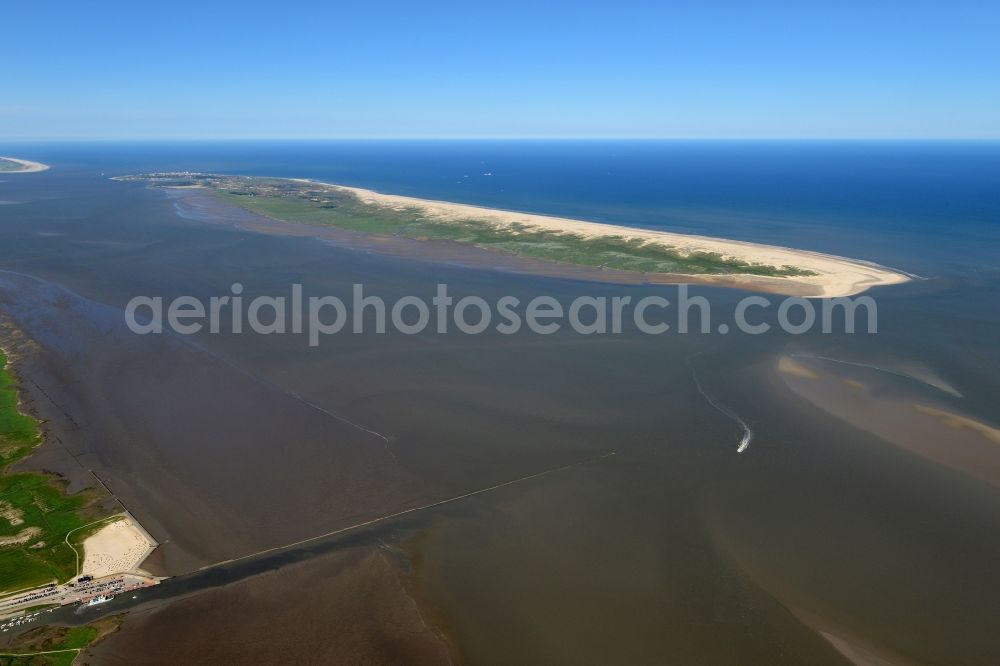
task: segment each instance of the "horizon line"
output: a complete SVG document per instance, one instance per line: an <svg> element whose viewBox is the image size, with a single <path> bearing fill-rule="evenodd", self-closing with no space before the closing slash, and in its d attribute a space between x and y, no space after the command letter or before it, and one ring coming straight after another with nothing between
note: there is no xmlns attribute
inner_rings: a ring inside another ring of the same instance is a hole
<svg viewBox="0 0 1000 666"><path fill-rule="evenodd" d="M363 142L392 141L675 141L814 142L1000 142L1000 136L967 137L959 136L896 137L854 136L697 136L559 136L527 135L521 136L471 135L467 136L327 136L305 137L213 137L201 136L177 137L0 137L0 143L113 142L231 142L257 141L262 142L355 141Z"/></svg>

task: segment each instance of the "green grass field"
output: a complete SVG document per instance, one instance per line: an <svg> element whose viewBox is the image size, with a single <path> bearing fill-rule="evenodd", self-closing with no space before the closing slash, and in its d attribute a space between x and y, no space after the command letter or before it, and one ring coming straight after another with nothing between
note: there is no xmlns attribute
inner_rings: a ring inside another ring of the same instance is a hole
<svg viewBox="0 0 1000 666"><path fill-rule="evenodd" d="M666 245L612 235L594 238L521 226L501 227L476 219L447 221L424 218L417 209L394 210L362 202L351 193L319 188L312 184L278 179L224 177L199 175L159 185L202 184L211 188L226 201L274 219L330 226L377 235L393 235L426 240L446 240L518 255L585 266L604 267L632 272L701 275L742 274L781 277L806 276L815 273L792 266L772 266L731 259L715 253L697 253L685 255Z"/></svg>
<svg viewBox="0 0 1000 666"><path fill-rule="evenodd" d="M63 582L76 574L76 556L73 549L65 543L66 534L83 526L93 519L87 510L99 496L95 491L86 491L71 496L66 494L60 484L49 476L33 473L8 473L9 465L27 456L41 440L37 421L19 412L17 396L12 377L6 368L7 358L0 352L0 493L0 592L7 592L44 584L53 581ZM87 534L85 529L72 534L71 541L78 545Z"/></svg>
<svg viewBox="0 0 1000 666"><path fill-rule="evenodd" d="M12 377L5 370L7 362L6 356L0 350L0 440L3 448L0 448L0 465L5 466L9 463L8 456L19 456L18 451L26 452L35 446L39 441L36 421L30 417L20 413L17 407L17 396Z"/></svg>
<svg viewBox="0 0 1000 666"><path fill-rule="evenodd" d="M13 639L10 645L0 649L0 666L69 666L76 659L80 650L87 647L97 640L117 630L121 623L122 615L99 619L91 624L77 627L45 626L34 629ZM52 654L38 654L47 652Z"/></svg>

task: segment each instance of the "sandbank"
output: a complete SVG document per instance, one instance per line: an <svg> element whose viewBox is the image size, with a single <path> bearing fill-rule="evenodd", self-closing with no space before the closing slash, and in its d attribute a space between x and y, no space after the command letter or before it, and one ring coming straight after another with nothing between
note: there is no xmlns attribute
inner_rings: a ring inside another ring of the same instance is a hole
<svg viewBox="0 0 1000 666"><path fill-rule="evenodd" d="M48 165L41 163L12 157L0 156L0 160L12 162L19 165L22 168L11 170L0 170L0 175L20 173L27 173L44 171L50 168Z"/></svg>

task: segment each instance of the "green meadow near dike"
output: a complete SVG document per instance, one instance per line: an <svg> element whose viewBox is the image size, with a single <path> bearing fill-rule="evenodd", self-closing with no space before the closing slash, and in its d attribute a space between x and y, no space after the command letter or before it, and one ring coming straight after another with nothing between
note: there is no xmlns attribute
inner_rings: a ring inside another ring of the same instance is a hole
<svg viewBox="0 0 1000 666"><path fill-rule="evenodd" d="M0 594L56 582L63 582L76 575L76 552L65 540L71 531L71 541L78 549L89 530L79 529L100 516L96 506L100 494L92 489L68 496L59 482L50 476L37 473L10 473L10 465L28 456L41 441L39 422L19 411L16 387L4 353L0 350Z"/></svg>
<svg viewBox="0 0 1000 666"><path fill-rule="evenodd" d="M44 626L33 629L12 639L7 646L0 648L0 665L5 666L69 666L77 657L82 649L118 629L122 620L122 616L113 616L99 619L87 625L75 627L51 626Z"/></svg>
<svg viewBox="0 0 1000 666"><path fill-rule="evenodd" d="M422 240L444 240L512 254L591 267L602 267L630 272L696 275L727 275L736 274L777 277L809 276L816 273L793 266L776 266L752 263L707 252L684 254L666 245L613 235L591 237L517 224L502 226L473 218L449 219L425 216L416 208L392 208L364 202L351 192L310 182L275 178L225 176L208 174L145 174L118 179L146 181L155 186L170 187L200 186L212 189L223 199L250 211L278 220L330 226L374 235L397 236Z"/></svg>

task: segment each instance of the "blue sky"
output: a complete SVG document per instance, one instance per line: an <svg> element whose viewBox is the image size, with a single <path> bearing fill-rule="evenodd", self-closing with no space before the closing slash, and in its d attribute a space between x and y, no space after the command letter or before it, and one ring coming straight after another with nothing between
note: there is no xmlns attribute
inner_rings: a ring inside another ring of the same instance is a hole
<svg viewBox="0 0 1000 666"><path fill-rule="evenodd" d="M1000 138L1000 2L711 1L643 3L621 2L446 2L258 3L50 2L6 2L0 13L0 139L124 138L545 137L715 137Z"/></svg>

